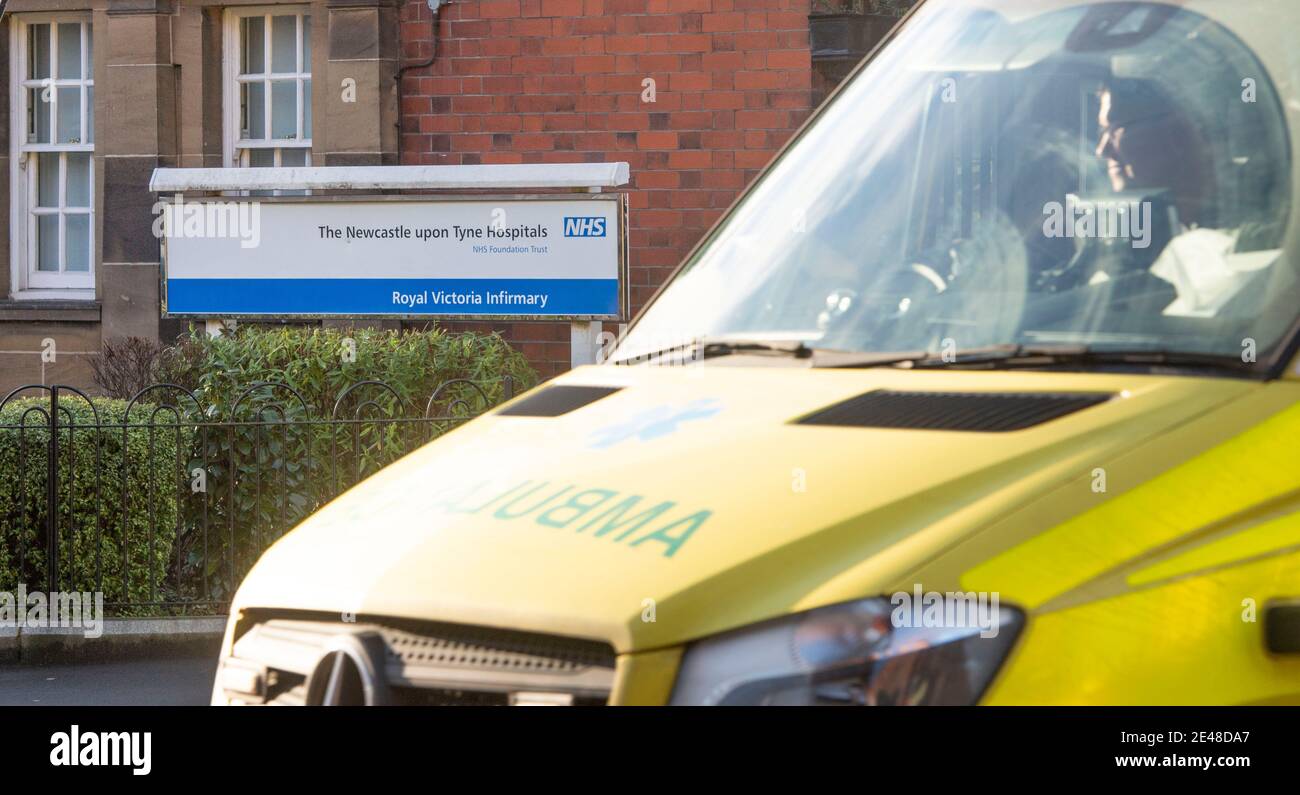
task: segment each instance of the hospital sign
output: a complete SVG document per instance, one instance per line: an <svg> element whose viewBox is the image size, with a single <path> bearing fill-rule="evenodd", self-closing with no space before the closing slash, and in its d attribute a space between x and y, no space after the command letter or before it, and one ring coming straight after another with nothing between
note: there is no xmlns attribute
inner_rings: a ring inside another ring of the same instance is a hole
<svg viewBox="0 0 1300 795"><path fill-rule="evenodd" d="M189 199L183 196L161 199L155 207L155 233L164 240L164 313L168 316L222 318L364 316L390 317L533 318L584 320L625 318L625 201L619 194L490 197L478 196L389 196L374 198L292 196Z"/></svg>

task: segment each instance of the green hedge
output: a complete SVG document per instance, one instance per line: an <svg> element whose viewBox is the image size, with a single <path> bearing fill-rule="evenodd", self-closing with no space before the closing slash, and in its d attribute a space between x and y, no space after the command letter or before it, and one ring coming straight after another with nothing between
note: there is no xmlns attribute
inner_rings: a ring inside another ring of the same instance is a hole
<svg viewBox="0 0 1300 795"><path fill-rule="evenodd" d="M155 415L156 406L137 404L131 412L124 462L122 425L127 403L102 397L93 400L95 410L80 396L61 394L58 478L60 493L59 537L60 589L96 590L101 578L106 601L144 602L160 596L173 562L172 555L178 520L178 495L187 494L180 469L193 446L193 433L186 428L149 428L149 422L174 424L174 414L165 410ZM46 527L48 474L49 398L25 398L11 401L0 410L0 590L12 591L20 581L32 589L45 590L48 580ZM125 518L123 508L123 466L126 474ZM97 410L100 425L118 426L94 430ZM127 583L122 578L125 547ZM160 592L151 592L151 567L153 582Z"/></svg>
<svg viewBox="0 0 1300 795"><path fill-rule="evenodd" d="M352 393L340 409L338 417L376 419L423 417L430 395L441 385L461 378L479 383L483 393L462 383L443 392L430 416L467 416L489 408L504 399L502 376L510 376L516 394L536 384L537 377L524 358L496 334L392 331L244 325L231 334L213 338L195 330L160 357L157 379L190 389L204 409L202 418L190 408L193 419L212 423L241 422L242 426L210 426L199 431L186 469L205 468L208 499L183 505L180 554L184 561L183 598L225 599L265 547L344 489L453 426L457 422L371 422L345 427L327 425L337 400L350 385L380 380L393 390L371 386ZM283 388L263 388L244 394L251 385L270 382L290 385L302 398ZM174 392L167 399L187 408L194 404ZM258 426L246 423L292 421L290 426Z"/></svg>
<svg viewBox="0 0 1300 795"><path fill-rule="evenodd" d="M216 339L195 331L163 351L144 380L176 384L195 394L197 404L177 389L153 389L132 409L123 456L124 400L95 397L93 410L80 396L62 394L59 468L60 588L93 591L101 581L108 602L193 601L225 600L264 547L346 487L504 397L503 375L511 377L514 394L534 386L538 378L521 355L495 334L420 332L246 326ZM0 410L0 590L13 590L19 582L44 590L47 583L47 501L48 397L13 400ZM380 420L345 426L328 424L336 402L350 384L380 380L393 390L367 386L345 401L338 417ZM436 423L383 421L423 417L430 395L441 385L461 379L477 382L482 391L463 384L444 391L430 416L454 418ZM234 405L251 385L269 382L289 384L303 399L282 388L256 390ZM257 421L285 421L289 426L257 426Z"/></svg>
<svg viewBox="0 0 1300 795"><path fill-rule="evenodd" d="M461 378L484 383L490 403L501 401L500 377L510 375L517 393L534 385L538 378L525 359L497 334L447 333L439 329L413 332L285 326L267 327L245 325L226 335L212 338L195 328L161 357L157 380L177 383L195 391L212 416L229 419L233 401L250 385L260 382L283 382L303 394L311 417L329 418L335 402L344 389L363 380L379 380L391 386L404 404L400 407L386 401L382 405L385 411L396 409L399 416L420 416L431 393L442 383ZM464 398L473 397L472 391L462 388L456 394ZM287 402L288 392L278 392L276 402ZM382 391L372 390L366 397L383 396Z"/></svg>

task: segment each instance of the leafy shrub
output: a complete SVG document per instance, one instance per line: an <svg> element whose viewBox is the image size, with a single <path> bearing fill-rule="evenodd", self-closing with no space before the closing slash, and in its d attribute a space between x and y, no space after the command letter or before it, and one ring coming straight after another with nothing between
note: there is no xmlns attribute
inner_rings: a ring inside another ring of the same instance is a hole
<svg viewBox="0 0 1300 795"><path fill-rule="evenodd" d="M180 467L192 448L193 430L176 426L174 413L141 403L131 409L123 455L125 401L95 397L92 406L78 396L60 395L58 471L59 587L64 590L98 590L101 583L107 601L152 602L166 585L178 523L178 495L185 493ZM19 582L43 591L49 581L47 560L49 398L24 398L12 400L0 410L0 590L13 591Z"/></svg>
<svg viewBox="0 0 1300 795"><path fill-rule="evenodd" d="M96 372L101 388L119 395L134 395L152 383L132 409L123 461L123 399L95 398L100 430L96 434L94 410L79 396L61 396L59 454L59 584L62 589L94 590L100 580L108 602L210 602L226 600L265 546L348 486L506 396L503 376L509 376L514 394L531 387L538 379L525 360L497 335L305 328L243 326L217 339L194 331L166 349L126 339L113 345L114 357ZM13 400L0 411L0 590L12 590L19 581L40 589L47 585L47 500L48 398ZM122 612L157 611L139 606Z"/></svg>
<svg viewBox="0 0 1300 795"><path fill-rule="evenodd" d="M465 333L449 334L439 329L402 333L369 329L346 329L303 327L263 327L247 325L219 337L210 337L196 328L160 357L158 379L193 389L213 416L228 417L234 401L250 386L263 381L288 384L302 394L311 417L329 419L340 394L351 385L368 380L381 381L393 388L403 405L383 402L383 409L400 409L399 416L418 416L424 413L425 403L436 387L451 380L466 379L482 383L490 405L502 399L501 376L510 375L517 393L536 384L537 377L523 357L496 334ZM472 388L455 389L453 396L463 400L477 397ZM368 396L381 395L382 390L374 390ZM291 396L280 392L279 399Z"/></svg>
<svg viewBox="0 0 1300 795"><path fill-rule="evenodd" d="M158 379L192 391L194 400L176 390L159 390L149 397L174 403L200 426L185 471L201 470L206 478L204 497L183 505L181 548L190 598L225 599L257 556L272 541L347 487L459 422L505 398L503 376L510 377L515 394L536 384L537 377L522 356L495 334L448 334L438 330L410 333L362 329L240 326L233 333L213 338L195 330L158 358ZM426 415L445 419L435 423L410 421ZM429 398L444 384L433 407Z"/></svg>

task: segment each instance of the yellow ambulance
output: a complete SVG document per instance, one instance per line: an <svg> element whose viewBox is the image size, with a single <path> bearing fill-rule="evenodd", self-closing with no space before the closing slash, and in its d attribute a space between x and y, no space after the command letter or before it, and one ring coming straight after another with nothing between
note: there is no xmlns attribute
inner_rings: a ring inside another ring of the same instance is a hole
<svg viewBox="0 0 1300 795"><path fill-rule="evenodd" d="M235 596L213 693L214 704L1300 704L1300 241L1295 154L1300 126L1300 5L1279 0L924 0L834 94L662 287L601 365L578 368L441 437L345 493L270 548Z"/></svg>

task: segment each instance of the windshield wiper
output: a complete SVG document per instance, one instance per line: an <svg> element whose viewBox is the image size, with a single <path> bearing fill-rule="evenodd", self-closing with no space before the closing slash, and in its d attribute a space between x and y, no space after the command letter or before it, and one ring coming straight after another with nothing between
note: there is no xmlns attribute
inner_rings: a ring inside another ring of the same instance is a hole
<svg viewBox="0 0 1300 795"><path fill-rule="evenodd" d="M723 337L701 337L688 342L625 359L613 360L610 364L623 365L633 365L675 356L691 361L715 358L736 354L775 356L799 359L809 359L821 350L808 347L802 340L789 341Z"/></svg>
<svg viewBox="0 0 1300 795"><path fill-rule="evenodd" d="M750 354L783 356L802 359L812 357L815 350L807 346L801 341L772 341L744 339L713 339L705 338L696 341L703 359L713 358L735 354Z"/></svg>
<svg viewBox="0 0 1300 795"><path fill-rule="evenodd" d="M814 367L871 367L890 366L908 369L965 369L990 370L1096 364L1181 367L1192 369L1206 369L1254 375L1260 372L1253 362L1244 362L1234 356L1146 349L1095 348L1085 345L1034 345L1006 344L969 349L949 356L928 352L831 357L824 361L814 361Z"/></svg>

